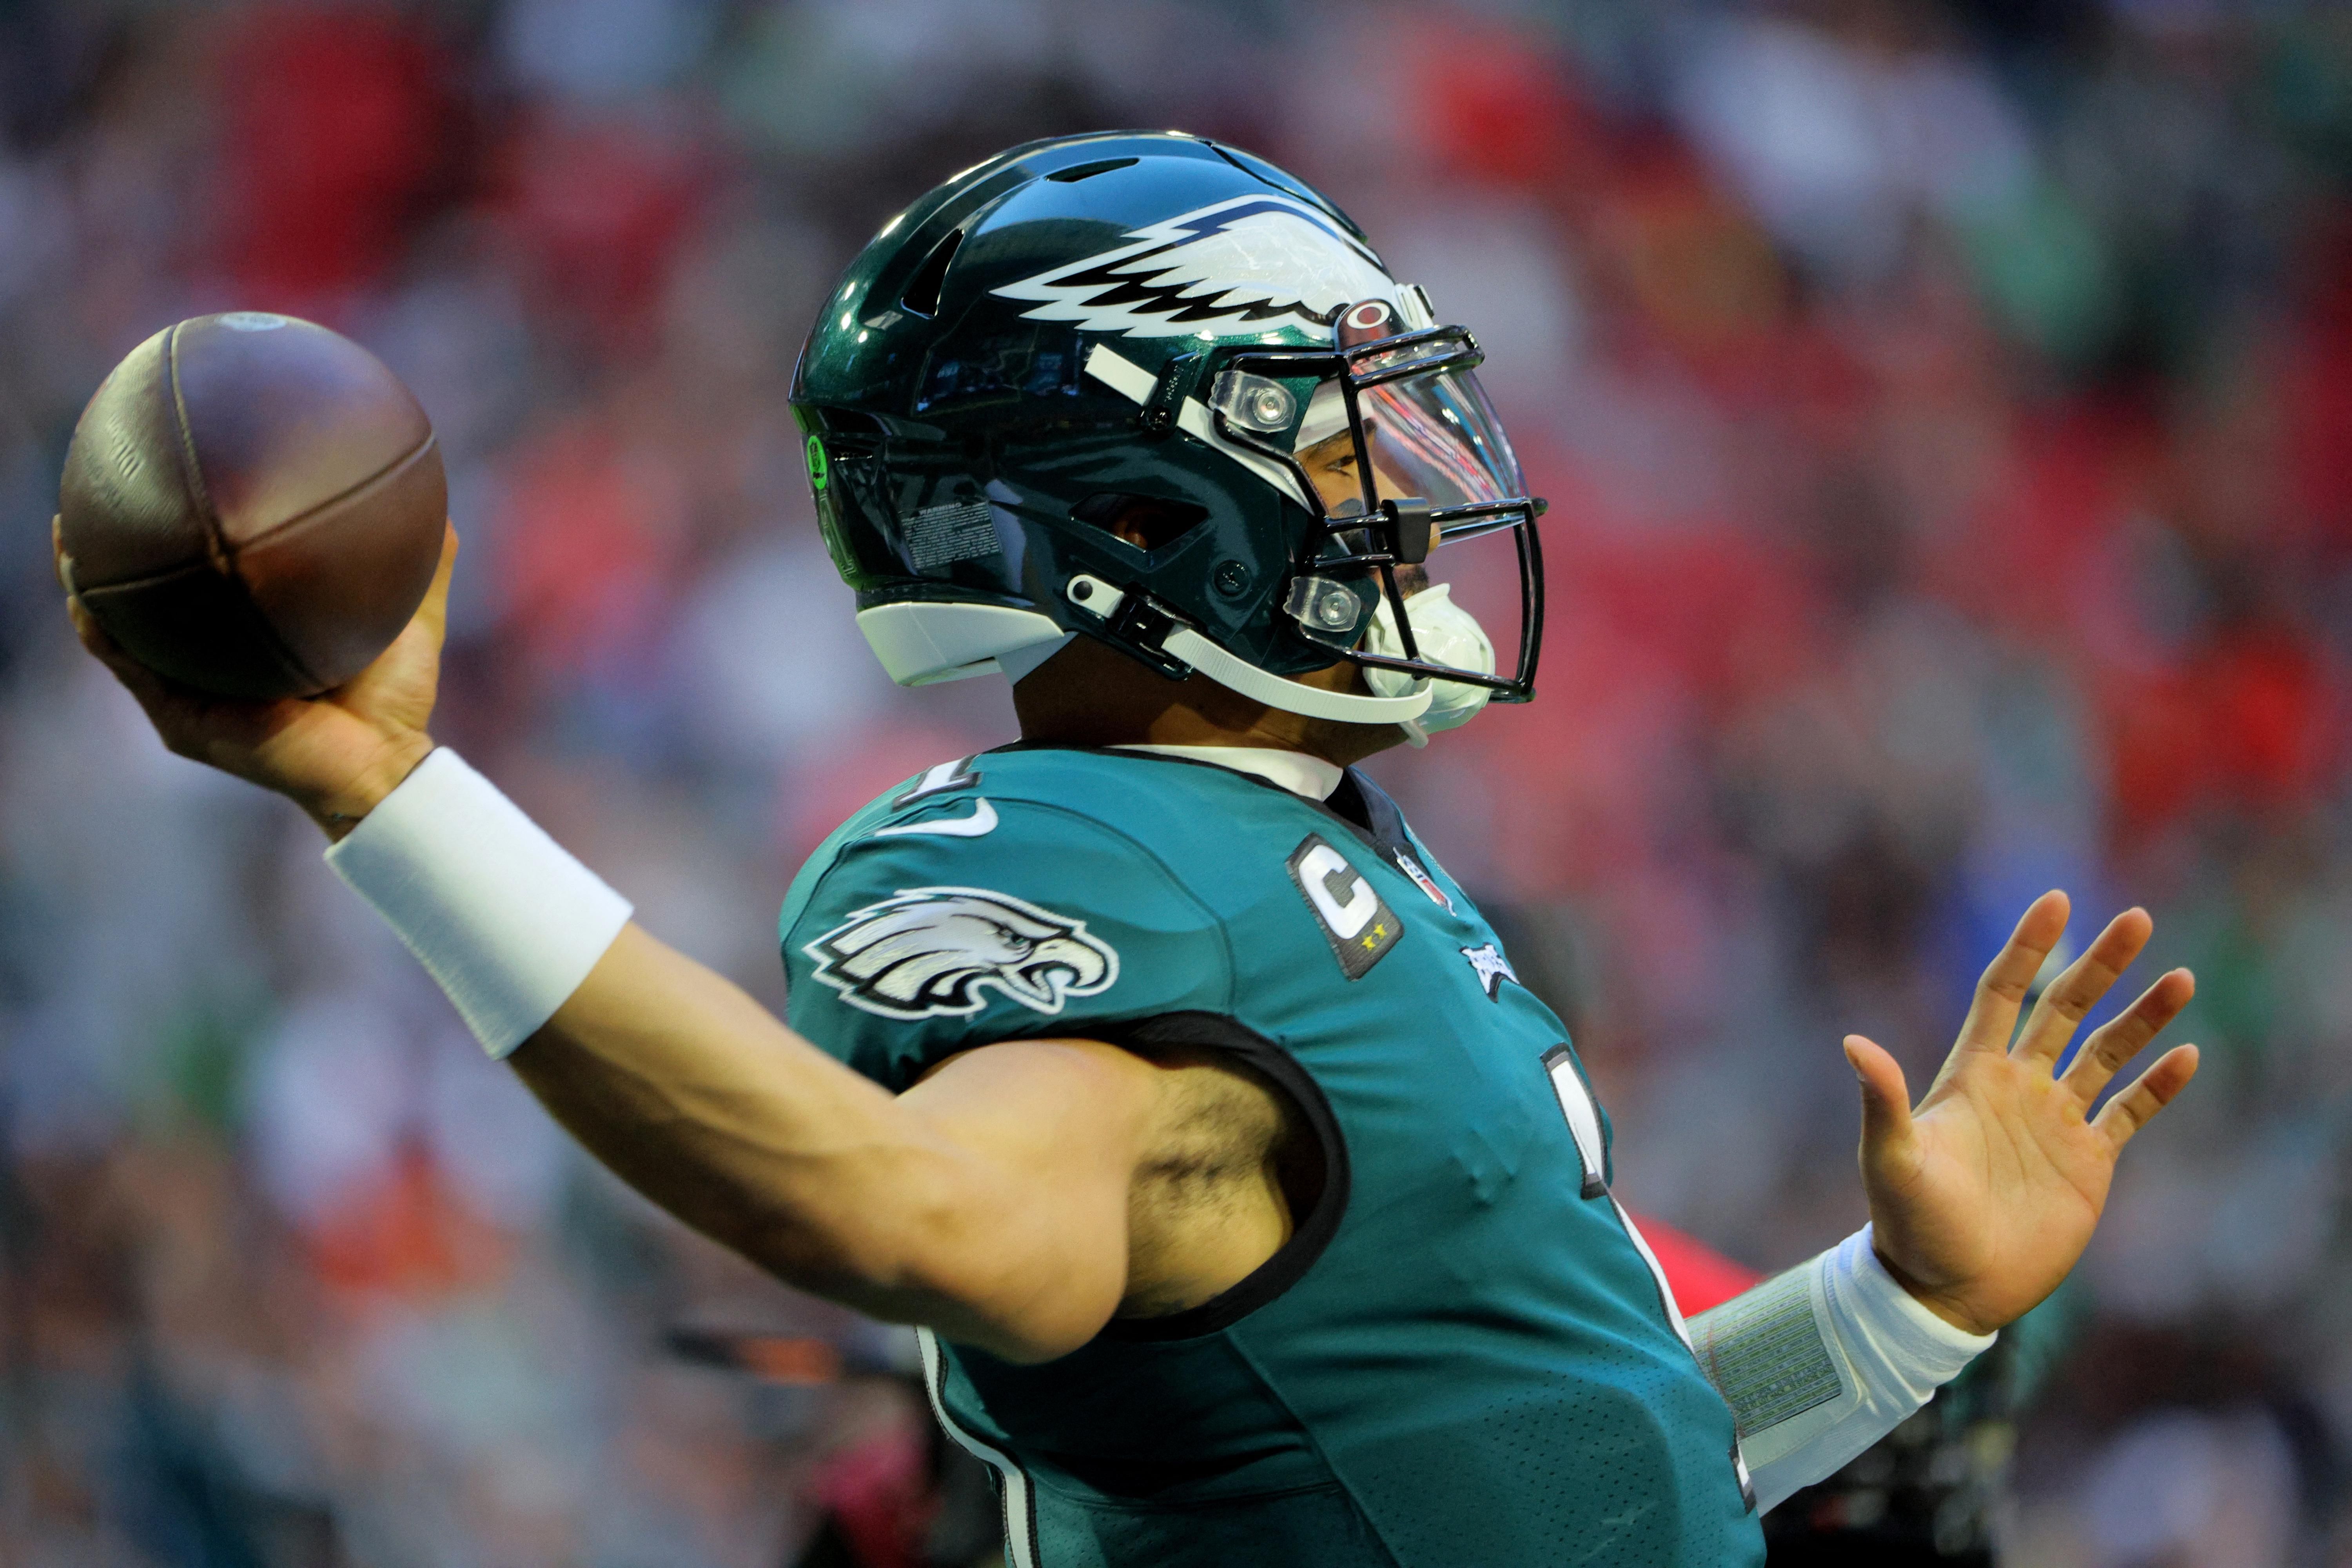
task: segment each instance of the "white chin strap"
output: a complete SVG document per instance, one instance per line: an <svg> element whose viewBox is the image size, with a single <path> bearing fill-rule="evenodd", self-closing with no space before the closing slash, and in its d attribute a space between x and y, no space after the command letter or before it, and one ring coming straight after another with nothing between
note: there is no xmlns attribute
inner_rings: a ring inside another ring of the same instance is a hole
<svg viewBox="0 0 2352 1568"><path fill-rule="evenodd" d="M1284 711L1336 721L1373 724L1392 723L1409 726L1426 710L1432 700L1431 682L1418 681L1405 694L1373 696L1318 689L1271 673L1244 660L1190 628L1179 626L1161 640L1162 650L1231 690ZM1072 603L1108 622L1124 604L1125 593L1098 578L1080 574L1071 579L1065 592Z"/></svg>

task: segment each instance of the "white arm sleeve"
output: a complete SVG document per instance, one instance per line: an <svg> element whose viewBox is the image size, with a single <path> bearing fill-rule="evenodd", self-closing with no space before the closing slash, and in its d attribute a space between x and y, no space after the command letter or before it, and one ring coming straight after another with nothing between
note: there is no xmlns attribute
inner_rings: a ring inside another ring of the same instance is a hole
<svg viewBox="0 0 2352 1568"><path fill-rule="evenodd" d="M1909 1295L1875 1258L1869 1226L1838 1247L1689 1321L1694 1349L1705 1372L1730 1406L1759 1512L1834 1472L1923 1405L1937 1388L1956 1375L1996 1337L1971 1334L1947 1323Z"/></svg>
<svg viewBox="0 0 2352 1568"><path fill-rule="evenodd" d="M547 1021L616 939L632 914L630 903L556 843L490 783L446 747L435 750L325 856L332 869L375 909L443 989L489 1056L502 1058Z"/></svg>

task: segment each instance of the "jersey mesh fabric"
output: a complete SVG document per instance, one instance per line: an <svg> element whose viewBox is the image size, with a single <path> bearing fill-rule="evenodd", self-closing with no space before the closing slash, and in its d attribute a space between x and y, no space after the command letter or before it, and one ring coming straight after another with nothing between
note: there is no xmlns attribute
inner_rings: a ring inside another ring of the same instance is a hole
<svg viewBox="0 0 2352 1568"><path fill-rule="evenodd" d="M1017 1367L967 1348L947 1347L940 1400L958 1426L1023 1468L1039 1567L1281 1562L1310 1568L1462 1568L1566 1563L1715 1566L1762 1561L1762 1542L1732 1465L1732 1419L1666 1319L1656 1283L1605 1192L1586 1197L1582 1163L1543 1060L1566 1037L1556 1016L1475 953L1498 939L1373 787L1352 773L1329 809L1228 769L1147 754L1017 747L971 759L955 788L883 796L827 841L796 881L782 914L792 1023L804 1036L894 1090L954 1051L1004 1039L1121 1032L1168 1015L1230 1020L1230 1036L1279 1054L1344 1145L1346 1178L1299 1226L1324 1245L1294 1279L1282 1256L1234 1290L1235 1311L1187 1314L1183 1338L1126 1323L1050 1364ZM926 974L1015 962L1061 941L1063 994L1019 979L938 993L952 1010L892 1017L898 999L852 996L824 940L874 909L929 889L966 889L977 900L951 916L969 958L922 958ZM981 931L992 897L1028 920L1024 937ZM986 833L890 832L993 818ZM1322 879L1319 907L1296 863Z"/></svg>

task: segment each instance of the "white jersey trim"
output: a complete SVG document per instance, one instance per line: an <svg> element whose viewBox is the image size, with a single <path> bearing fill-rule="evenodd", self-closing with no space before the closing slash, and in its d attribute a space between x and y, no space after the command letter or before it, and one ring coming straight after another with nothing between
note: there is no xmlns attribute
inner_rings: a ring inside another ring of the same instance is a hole
<svg viewBox="0 0 2352 1568"><path fill-rule="evenodd" d="M1144 743L1119 743L1109 749L1139 752L1210 763L1260 777L1302 797L1326 801L1343 780L1344 769L1307 753L1256 747Z"/></svg>
<svg viewBox="0 0 2352 1568"><path fill-rule="evenodd" d="M921 1355L926 1390L935 1417L950 1440L997 1472L1001 1485L1008 1568L1038 1568L1034 1503L1031 1482L1016 1461L961 1428L948 1413L944 1402L944 1357L936 1336L929 1328L918 1328L917 1334Z"/></svg>

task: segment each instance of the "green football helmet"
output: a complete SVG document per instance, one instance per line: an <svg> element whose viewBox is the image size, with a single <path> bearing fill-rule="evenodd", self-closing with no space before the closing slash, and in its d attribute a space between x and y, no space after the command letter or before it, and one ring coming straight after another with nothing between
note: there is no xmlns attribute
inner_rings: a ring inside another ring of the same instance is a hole
<svg viewBox="0 0 2352 1568"><path fill-rule="evenodd" d="M1394 281L1353 222L1307 185L1248 153L1183 133L1110 132L1026 143L956 175L890 220L847 269L802 352L793 394L824 539L856 598L858 625L892 678L914 685L1000 670L1017 680L1076 634L1098 637L1172 678L1196 672L1279 709L1339 721L1402 723L1417 741L1435 688L1511 702L1531 697L1541 629L1540 511L1474 372L1483 356L1468 331L1437 323L1423 291ZM1397 569L1422 563L1436 542L1508 530L1516 535L1522 626L1515 669L1498 675L1484 635L1458 608L1447 632L1408 612ZM1345 659L1365 668L1370 692L1326 692L1287 678ZM1433 653L1475 645L1484 660L1442 663Z"/></svg>

